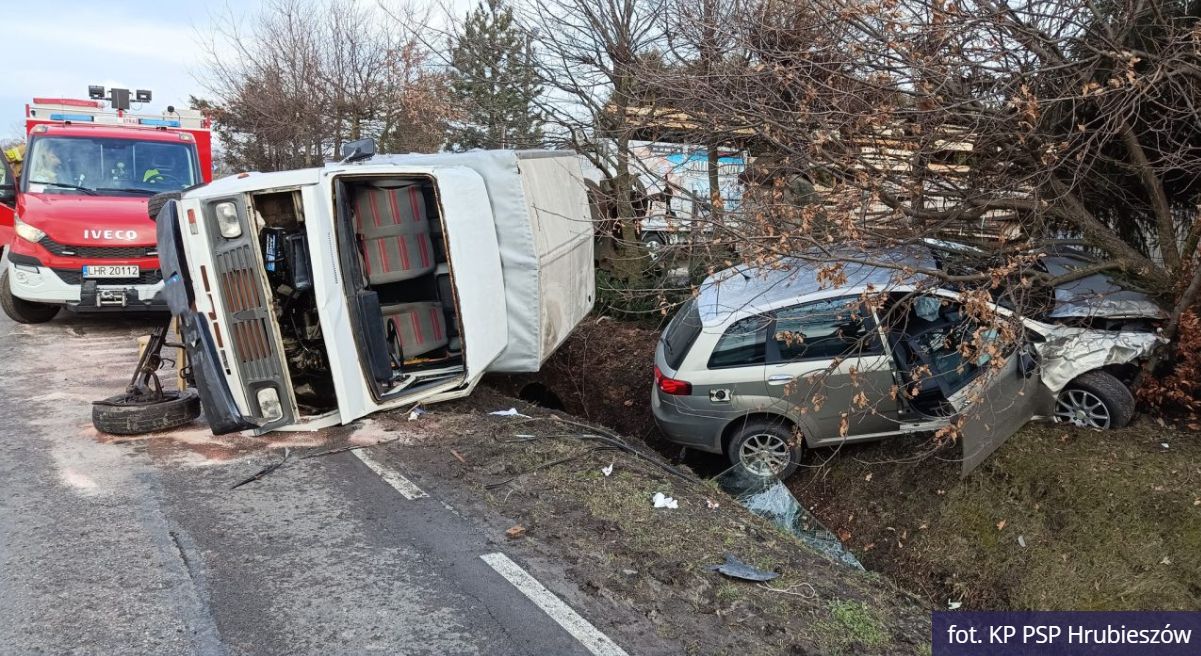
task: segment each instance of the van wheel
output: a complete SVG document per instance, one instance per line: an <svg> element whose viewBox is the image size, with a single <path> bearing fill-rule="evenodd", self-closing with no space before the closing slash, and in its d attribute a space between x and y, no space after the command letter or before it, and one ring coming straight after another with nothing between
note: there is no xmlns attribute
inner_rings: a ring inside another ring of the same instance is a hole
<svg viewBox="0 0 1201 656"><path fill-rule="evenodd" d="M760 476L773 476L784 479L792 475L798 467L802 451L802 438L788 426L777 422L757 421L749 421L732 437L728 450L729 461L734 465L742 465L747 471Z"/></svg>
<svg viewBox="0 0 1201 656"><path fill-rule="evenodd" d="M1113 375L1104 371L1096 370L1083 374L1072 381L1057 397L1054 417L1057 422L1069 423L1082 427L1100 429L1114 429L1126 426L1132 419L1135 408L1135 400L1129 388Z"/></svg>
<svg viewBox="0 0 1201 656"><path fill-rule="evenodd" d="M164 205L173 200L179 200L182 195L180 191L158 193L150 197L147 204L147 212L150 219L156 220L159 213Z"/></svg>
<svg viewBox="0 0 1201 656"><path fill-rule="evenodd" d="M0 275L0 305L7 316L18 323L29 324L36 324L48 322L56 316L61 308L57 305L40 303L28 301L16 297L12 294L9 279L9 270L5 269Z"/></svg>
<svg viewBox="0 0 1201 656"><path fill-rule="evenodd" d="M93 403L92 412L93 425L100 432L116 435L134 435L162 431L189 423L200 416L200 402L195 390L189 389L180 392L164 392L162 400L148 402L131 399L126 393Z"/></svg>

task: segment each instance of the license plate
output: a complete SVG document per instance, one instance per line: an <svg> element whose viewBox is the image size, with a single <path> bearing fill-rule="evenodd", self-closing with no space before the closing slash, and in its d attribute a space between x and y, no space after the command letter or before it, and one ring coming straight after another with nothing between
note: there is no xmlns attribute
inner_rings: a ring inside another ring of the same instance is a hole
<svg viewBox="0 0 1201 656"><path fill-rule="evenodd" d="M139 267L135 265L87 265L83 267L82 274L84 278L92 279L105 278L135 278L139 277L140 273Z"/></svg>

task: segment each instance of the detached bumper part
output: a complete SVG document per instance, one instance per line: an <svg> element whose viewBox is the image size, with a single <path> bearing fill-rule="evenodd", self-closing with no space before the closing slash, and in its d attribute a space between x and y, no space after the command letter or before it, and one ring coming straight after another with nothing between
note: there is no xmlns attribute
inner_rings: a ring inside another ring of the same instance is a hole
<svg viewBox="0 0 1201 656"><path fill-rule="evenodd" d="M222 373L213 337L202 319L196 313L186 313L180 317L180 323L197 390L200 396L203 412L213 434L221 435L259 427L240 413Z"/></svg>

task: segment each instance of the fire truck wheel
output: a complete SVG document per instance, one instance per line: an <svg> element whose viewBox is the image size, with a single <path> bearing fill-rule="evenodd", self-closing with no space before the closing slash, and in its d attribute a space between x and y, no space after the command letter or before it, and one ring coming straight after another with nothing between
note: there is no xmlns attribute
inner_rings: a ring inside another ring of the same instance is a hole
<svg viewBox="0 0 1201 656"><path fill-rule="evenodd" d="M0 305L7 316L18 323L29 324L45 323L54 318L58 313L60 308L56 305L31 302L15 297L12 293L8 277L9 273L6 269L0 276Z"/></svg>
<svg viewBox="0 0 1201 656"><path fill-rule="evenodd" d="M130 399L126 393L93 403L92 414L93 425L99 432L116 435L136 435L161 431L184 425L196 419L200 414L200 402L195 390L189 389L180 392L165 392L162 400L149 402Z"/></svg>
<svg viewBox="0 0 1201 656"><path fill-rule="evenodd" d="M157 194L149 198L147 208L148 215L152 220L156 220L160 210L168 201L181 199L181 192L176 191L174 192L165 192Z"/></svg>

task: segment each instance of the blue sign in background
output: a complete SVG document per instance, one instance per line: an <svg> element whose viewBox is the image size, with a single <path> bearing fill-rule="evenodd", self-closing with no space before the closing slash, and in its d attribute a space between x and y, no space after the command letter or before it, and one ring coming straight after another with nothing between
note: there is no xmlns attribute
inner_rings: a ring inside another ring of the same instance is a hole
<svg viewBox="0 0 1201 656"><path fill-rule="evenodd" d="M1047 612L1039 611L1005 612L934 611L932 626L932 656L1201 656L1201 612L1137 611L1103 612Z"/></svg>

